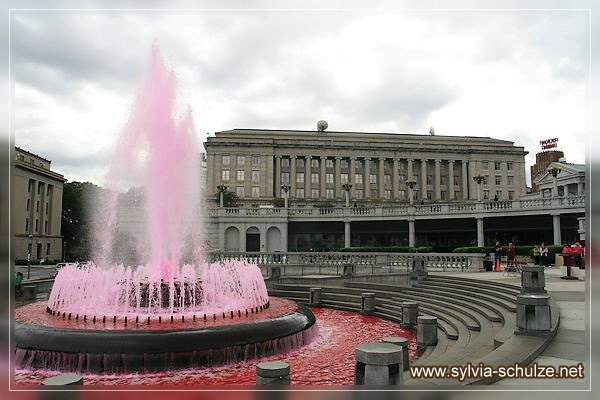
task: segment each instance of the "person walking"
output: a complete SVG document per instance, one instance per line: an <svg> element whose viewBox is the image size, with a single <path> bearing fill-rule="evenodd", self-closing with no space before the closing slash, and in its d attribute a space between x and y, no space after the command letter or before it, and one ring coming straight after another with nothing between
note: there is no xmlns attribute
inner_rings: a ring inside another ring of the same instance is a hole
<svg viewBox="0 0 600 400"><path fill-rule="evenodd" d="M582 262L582 254L583 250L582 247L579 242L575 242L572 247L573 254L574 252L575 254L575 266L579 268L581 268Z"/></svg>
<svg viewBox="0 0 600 400"><path fill-rule="evenodd" d="M15 293L16 297L20 297L22 293L22 286L23 276L22 272L17 272L15 278Z"/></svg>
<svg viewBox="0 0 600 400"><path fill-rule="evenodd" d="M516 253L516 249L512 242L510 242L507 251L507 268L512 267L514 268L516 265L515 266Z"/></svg>
<svg viewBox="0 0 600 400"><path fill-rule="evenodd" d="M535 244L532 250L533 259L534 261L534 265L536 266L540 265L540 246L537 244Z"/></svg>
<svg viewBox="0 0 600 400"><path fill-rule="evenodd" d="M540 247L540 261L541 265L545 267L549 267L550 265L548 257L548 253L549 253L548 249L542 241L542 243Z"/></svg>
<svg viewBox="0 0 600 400"><path fill-rule="evenodd" d="M495 269L497 273L501 270L500 266L502 255L502 248L499 241L496 241L494 252L495 258Z"/></svg>

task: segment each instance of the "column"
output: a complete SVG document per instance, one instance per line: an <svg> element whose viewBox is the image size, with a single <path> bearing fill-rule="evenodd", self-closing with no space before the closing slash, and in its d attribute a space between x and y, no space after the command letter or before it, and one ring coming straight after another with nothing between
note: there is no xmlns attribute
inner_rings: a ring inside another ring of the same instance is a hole
<svg viewBox="0 0 600 400"><path fill-rule="evenodd" d="M412 180L413 178L413 160L414 159L410 158L408 159L407 160L407 180ZM413 189L413 193L414 195L414 191ZM403 189L405 189L404 187ZM414 201L414 198L413 199Z"/></svg>
<svg viewBox="0 0 600 400"><path fill-rule="evenodd" d="M365 157L364 160L364 170L363 168L364 174L363 178L364 188L364 197L365 199L369 199L371 198L370 191L370 157Z"/></svg>
<svg viewBox="0 0 600 400"><path fill-rule="evenodd" d="M275 197L273 190L274 186L273 181L274 161L274 157L272 154L266 156L267 162L267 168L265 174L265 195L268 197Z"/></svg>
<svg viewBox="0 0 600 400"><path fill-rule="evenodd" d="M427 159L421 159L421 185L420 183L421 189L421 199L425 200L426 198L427 200Z"/></svg>
<svg viewBox="0 0 600 400"><path fill-rule="evenodd" d="M206 197L212 196L216 189L215 179L217 172L221 175L221 170L216 167L214 160L214 154L209 153L211 154L207 154L206 185ZM219 176L216 181L220 183L220 176Z"/></svg>
<svg viewBox="0 0 600 400"><path fill-rule="evenodd" d="M356 182L355 179L356 167L355 165L356 157L350 157L349 179L349 181L352 185L352 187L350 191L350 200L355 199Z"/></svg>
<svg viewBox="0 0 600 400"><path fill-rule="evenodd" d="M351 222L349 221L345 221L345 224L344 229L345 227L344 234L344 243L345 248L349 248L351 245L350 234L351 236Z"/></svg>
<svg viewBox="0 0 600 400"><path fill-rule="evenodd" d="M298 158L294 155L290 157L290 191L288 197L293 198L297 197L296 196L296 179L297 181L296 174L296 158Z"/></svg>
<svg viewBox="0 0 600 400"><path fill-rule="evenodd" d="M305 199L310 199L312 198L311 189L311 169L312 167L311 162L312 158L310 156L306 156L305 159Z"/></svg>
<svg viewBox="0 0 600 400"><path fill-rule="evenodd" d="M461 172L462 178L462 195L463 201L469 200L468 199L468 183L467 166L467 162L466 160L462 160L462 174Z"/></svg>
<svg viewBox="0 0 600 400"><path fill-rule="evenodd" d="M580 182L578 182L577 185L577 192L580 196L584 195L584 183Z"/></svg>
<svg viewBox="0 0 600 400"><path fill-rule="evenodd" d="M414 220L410 220L408 221L409 225L409 244L407 244L411 247L414 247L415 245L415 222Z"/></svg>
<svg viewBox="0 0 600 400"><path fill-rule="evenodd" d="M385 158L381 157L379 159L379 169L378 178L379 194L379 198L382 199L384 198L385 185L384 178L385 173L384 170L385 162Z"/></svg>
<svg viewBox="0 0 600 400"><path fill-rule="evenodd" d="M477 246L480 247L484 247L484 236L483 223L483 219L482 217L478 217L476 218L477 226Z"/></svg>
<svg viewBox="0 0 600 400"><path fill-rule="evenodd" d="M274 197L281 197L281 156L275 156L275 184Z"/></svg>
<svg viewBox="0 0 600 400"><path fill-rule="evenodd" d="M473 177L477 175L476 166L476 161L472 160L469 162L468 171L468 179L469 189L470 199L476 199L477 197L477 184L473 179Z"/></svg>
<svg viewBox="0 0 600 400"><path fill-rule="evenodd" d="M334 160L335 165L334 188L334 196L336 199L340 199L340 198L345 200L345 194L341 186L341 157L337 156L339 157L335 157L335 162ZM350 176L349 179L351 179Z"/></svg>
<svg viewBox="0 0 600 400"><path fill-rule="evenodd" d="M454 160L450 159L449 161L448 159L448 182L447 186L448 190L448 199L450 200L454 200Z"/></svg>
<svg viewBox="0 0 600 400"><path fill-rule="evenodd" d="M326 196L326 161L327 157L321 155L320 160L320 198L325 200Z"/></svg>
<svg viewBox="0 0 600 400"><path fill-rule="evenodd" d="M281 251L283 252L287 252L288 250L288 224L286 221L285 223L281 224Z"/></svg>
<svg viewBox="0 0 600 400"><path fill-rule="evenodd" d="M435 163L435 168L434 172L435 176L434 179L435 179L434 183L435 191L435 197L434 197L436 201L440 201L441 199L441 179L440 166L441 160L436 158Z"/></svg>
<svg viewBox="0 0 600 400"><path fill-rule="evenodd" d="M553 239L554 245L560 245L562 244L561 233L560 216L559 214L557 215L553 215Z"/></svg>
<svg viewBox="0 0 600 400"><path fill-rule="evenodd" d="M392 173L391 180L392 178L392 199L397 200L399 196L399 176L398 172L399 160L396 158L394 158L392 168L393 168Z"/></svg>

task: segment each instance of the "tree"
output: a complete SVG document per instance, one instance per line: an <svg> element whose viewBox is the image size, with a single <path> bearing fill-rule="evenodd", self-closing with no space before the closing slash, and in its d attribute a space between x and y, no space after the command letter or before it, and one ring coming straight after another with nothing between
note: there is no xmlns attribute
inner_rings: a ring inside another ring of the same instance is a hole
<svg viewBox="0 0 600 400"><path fill-rule="evenodd" d="M239 198L236 193L228 190L223 191L223 206L226 207L234 207L238 206ZM216 200L217 204L220 204L220 196L218 192L216 195Z"/></svg>

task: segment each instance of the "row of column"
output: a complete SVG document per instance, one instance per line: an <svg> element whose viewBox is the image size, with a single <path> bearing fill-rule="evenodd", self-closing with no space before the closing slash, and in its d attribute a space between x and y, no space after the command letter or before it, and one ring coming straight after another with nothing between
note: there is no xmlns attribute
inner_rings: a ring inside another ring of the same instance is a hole
<svg viewBox="0 0 600 400"><path fill-rule="evenodd" d="M382 199L385 189L385 167L384 162L389 158L382 157L376 158L364 157L363 179L364 199L371 198L370 187L370 160L378 159L377 181L379 195ZM475 189L469 187L469 180L468 161L462 159L461 180L462 199L469 199L469 193L475 193ZM399 175L399 163L401 159L393 158L392 163L391 189L392 198L398 198L400 189ZM434 181L431 185L434 190L434 200L441 200L441 159L434 159ZM312 157L305 157L304 180L305 198L311 198L312 182ZM417 181L420 191L420 199L427 199L427 163L428 159L419 159L421 170L421 176ZM454 167L454 160L447 160L448 164L447 183L448 200L455 200ZM335 163L335 176L334 197L339 198L343 197L341 185L341 163L342 157L334 157ZM319 181L320 197L324 197L327 186L326 179L326 161L328 157L320 156ZM356 174L356 163L357 157L349 157L348 177L352 186L350 196L356 198L357 185L354 178ZM290 156L290 197L295 197L297 186L296 156ZM275 188L276 196L282 196L281 190L282 156L275 156ZM406 180L412 179L415 159L405 159L407 164L406 173ZM470 176L474 176L475 172L472 166Z"/></svg>

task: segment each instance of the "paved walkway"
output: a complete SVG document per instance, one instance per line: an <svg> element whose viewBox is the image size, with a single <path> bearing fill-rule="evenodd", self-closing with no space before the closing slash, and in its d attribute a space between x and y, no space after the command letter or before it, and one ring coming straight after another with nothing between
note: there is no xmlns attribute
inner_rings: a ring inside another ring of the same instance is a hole
<svg viewBox="0 0 600 400"><path fill-rule="evenodd" d="M586 303L585 280L566 280L560 279L561 273L560 268L552 267L545 270L546 289L555 301L560 311L560 323L559 328L553 341L543 353L533 361L541 365L576 365L582 361L586 367L586 355L589 355L590 343L590 336L585 327ZM505 379L495 383L495 385L528 385L532 384L555 385L575 385L571 387L583 389L588 387L587 381L563 379L558 380L546 379ZM521 276L507 276L503 273L495 272L474 272L472 273L434 273L436 274L495 281L513 284L521 286Z"/></svg>

